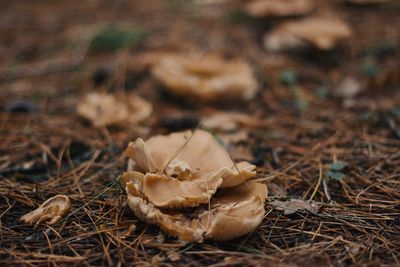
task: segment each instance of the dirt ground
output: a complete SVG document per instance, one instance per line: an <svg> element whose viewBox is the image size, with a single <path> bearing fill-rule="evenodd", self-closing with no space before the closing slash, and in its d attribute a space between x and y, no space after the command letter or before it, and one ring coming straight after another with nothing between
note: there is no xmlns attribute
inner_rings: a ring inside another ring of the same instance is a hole
<svg viewBox="0 0 400 267"><path fill-rule="evenodd" d="M357 6L339 1L317 1L316 14L331 14L349 23L353 33L351 38L342 42L332 51L309 50L300 52L270 53L262 47L262 35L290 18L270 19L250 18L242 10L245 1L121 1L58 1L13 1L3 0L0 11L0 266L124 266L128 265L243 266L400 266L400 69L400 3L395 0L376 5ZM224 242L185 243L162 233L158 227L140 222L126 204L126 196L116 179L126 169L127 159L121 155L130 140L196 127L204 114L227 110L240 112L262 119L263 127L240 126L234 133L246 133L245 139L230 145L228 149L235 160L246 159L257 165L258 175L269 187L269 197L265 204L266 214L261 224L250 235ZM259 90L255 98L248 101L226 101L209 104L172 95L152 76L144 57L155 53L177 51L189 54L193 50L218 53L228 58L241 58L250 63L256 74ZM155 106L150 119L139 126L94 127L77 114L76 106L85 94L92 91L122 92L136 92ZM21 224L19 218L56 194L69 195L72 207L69 215L55 226ZM119 49L93 45L94 34L108 25L116 25L134 31L138 40L135 44ZM301 210L288 215L271 204L271 200L313 199L321 205L318 211ZM363 89L353 95L342 82L349 78ZM336 171L333 163L344 163Z"/></svg>

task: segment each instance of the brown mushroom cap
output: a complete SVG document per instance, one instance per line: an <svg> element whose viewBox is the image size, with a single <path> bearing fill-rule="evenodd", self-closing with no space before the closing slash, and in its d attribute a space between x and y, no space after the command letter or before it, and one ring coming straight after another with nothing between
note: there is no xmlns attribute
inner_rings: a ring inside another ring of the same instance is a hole
<svg viewBox="0 0 400 267"><path fill-rule="evenodd" d="M245 5L245 11L252 16L257 17L282 17L289 16L304 15L311 12L315 6L312 0L256 0L252 1Z"/></svg>
<svg viewBox="0 0 400 267"><path fill-rule="evenodd" d="M297 48L310 44L321 50L328 50L333 48L338 41L350 37L352 32L349 26L342 21L332 18L322 18L317 17L300 20L302 21L288 22L283 24L271 32L266 34L264 38L264 45L267 50L281 50Z"/></svg>
<svg viewBox="0 0 400 267"><path fill-rule="evenodd" d="M262 220L264 213L264 201L267 196L267 187L263 184L246 181L255 175L255 166L247 162L233 163L229 155L216 141L210 133L202 130L198 130L193 133L189 131L175 133L164 136L155 136L145 142L140 139L128 146L124 154L136 163L137 171L129 171L123 174L121 179L126 189L129 206L140 219L152 224L157 224L167 233L187 241L202 242L204 238L219 239L223 240L237 237L251 232ZM181 208L190 208L190 212Z"/></svg>
<svg viewBox="0 0 400 267"><path fill-rule="evenodd" d="M123 181L133 181L143 196L156 207L192 207L207 203L219 188L233 187L242 183L255 175L255 166L246 162L241 162L235 165L227 152L217 142L211 134L201 129L193 133L189 131L175 133L165 136L155 136L145 142L140 139L128 146L124 154L135 161L141 174L137 172L128 172L123 175Z"/></svg>
<svg viewBox="0 0 400 267"><path fill-rule="evenodd" d="M243 182L238 180L242 177L247 179L253 177L256 173L254 172L255 166L246 162L241 162L235 165L229 155L225 150L215 139L211 134L203 130L198 130L193 133L189 131L174 133L164 136L160 135L151 138L145 142L140 139L130 144L124 154L133 160L138 164L140 171L153 173L158 172L168 163L175 159L179 160L188 164L193 172L202 177L215 173L218 173L223 179L222 187L234 186ZM240 171L238 174L236 167Z"/></svg>
<svg viewBox="0 0 400 267"><path fill-rule="evenodd" d="M108 125L118 125L127 123L131 124L135 124L148 118L152 112L152 105L135 94L130 94L125 98L103 93L88 93L77 106L78 114L91 121L94 126L98 127Z"/></svg>
<svg viewBox="0 0 400 267"><path fill-rule="evenodd" d="M162 211L157 208L152 204L140 197L132 182L128 182L126 189L128 196L128 204L138 217L149 223L159 225L164 231L173 236L179 237L183 240L188 241L202 242L204 238L220 240L226 240L235 238L250 233L261 222L265 212L264 207L264 201L267 195L267 187L263 184L250 182L234 188L225 189L214 198L210 204L210 210L201 207L189 214L177 213Z"/></svg>
<svg viewBox="0 0 400 267"><path fill-rule="evenodd" d="M160 61L153 69L153 75L172 92L178 95L189 97L196 97L201 100L208 101L213 101L218 100L222 97L226 97L234 99L251 99L255 94L257 90L257 82L250 67L247 63L240 60L226 60L220 56L216 55L190 54L192 55L169 55L161 57Z"/></svg>
<svg viewBox="0 0 400 267"><path fill-rule="evenodd" d="M50 225L57 223L70 209L70 201L68 196L62 195L57 195L47 200L40 206L36 209L22 216L19 220L23 223L34 224L39 224L44 222Z"/></svg>

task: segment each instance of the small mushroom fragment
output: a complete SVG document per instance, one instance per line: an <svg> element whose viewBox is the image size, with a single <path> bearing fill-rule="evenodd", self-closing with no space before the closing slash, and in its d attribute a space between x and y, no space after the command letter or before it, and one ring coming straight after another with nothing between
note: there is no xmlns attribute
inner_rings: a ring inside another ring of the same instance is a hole
<svg viewBox="0 0 400 267"><path fill-rule="evenodd" d="M283 24L271 32L266 34L264 37L264 46L266 50L277 51L294 49L303 48L311 45L321 50L330 50L336 45L338 41L345 39L351 36L352 33L350 28L347 24L340 20L332 18L313 17L315 18L304 19L300 21L288 22Z"/></svg>
<svg viewBox="0 0 400 267"><path fill-rule="evenodd" d="M312 12L315 6L312 0L256 0L252 1L245 5L245 11L250 15L256 17L280 17L295 16L304 15Z"/></svg>
<svg viewBox="0 0 400 267"><path fill-rule="evenodd" d="M70 200L68 196L62 195L57 195L47 200L40 206L36 209L22 216L19 220L23 223L34 224L39 224L43 222L47 224L52 225L58 222L63 216L67 214L70 208Z"/></svg>
<svg viewBox="0 0 400 267"><path fill-rule="evenodd" d="M212 54L208 54L174 55L172 54L161 57L159 63L153 67L152 73L165 87L173 93L181 96L198 98L204 101L212 101L229 98L233 99L237 98L247 100L252 98L255 94L257 90L257 82L254 76L250 65L243 61L238 59L234 60L227 60L218 55Z"/></svg>
<svg viewBox="0 0 400 267"><path fill-rule="evenodd" d="M253 116L248 115L243 113L235 112L216 112L205 117L202 123L202 127L206 129L213 130L227 131L231 131L235 130L241 126L254 127L254 128L259 127L264 125L263 121Z"/></svg>
<svg viewBox="0 0 400 267"><path fill-rule="evenodd" d="M174 133L164 136L155 136L144 142L141 138L130 144L124 154L135 162L136 170L125 172L122 176L122 181L125 186L128 197L128 204L139 218L149 223L158 225L167 233L187 241L202 242L204 238L219 239L231 239L251 232L261 221L264 214L264 201L267 196L267 190L264 184L245 181L256 175L255 166L247 162L233 163L229 155L216 141L210 133L202 130L193 132L189 131ZM185 212L180 208L189 208L190 213ZM205 204L210 203L210 210Z"/></svg>
<svg viewBox="0 0 400 267"><path fill-rule="evenodd" d="M113 125L120 125L125 123L136 124L150 117L152 110L152 106L149 102L134 94L130 94L124 98L115 96L110 94L100 93L88 93L81 101L77 107L78 114L91 121L94 126L97 127Z"/></svg>

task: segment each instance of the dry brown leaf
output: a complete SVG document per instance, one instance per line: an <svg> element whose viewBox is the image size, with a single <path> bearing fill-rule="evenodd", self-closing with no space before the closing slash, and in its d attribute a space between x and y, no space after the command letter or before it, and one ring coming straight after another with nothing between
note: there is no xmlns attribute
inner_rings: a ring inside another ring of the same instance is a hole
<svg viewBox="0 0 400 267"><path fill-rule="evenodd" d="M68 196L62 195L57 195L47 200L40 206L36 209L22 216L19 220L23 223L34 224L39 224L43 222L50 225L57 223L70 209L70 201Z"/></svg>
<svg viewBox="0 0 400 267"><path fill-rule="evenodd" d="M239 60L227 60L218 55L210 54L200 54L180 55L172 54L161 58L158 64L153 67L153 75L169 90L175 94L188 97L195 97L204 101L214 101L228 98L235 99L242 99L247 100L252 98L255 94L257 90L257 82L254 76L250 65L243 61Z"/></svg>
<svg viewBox="0 0 400 267"><path fill-rule="evenodd" d="M316 5L310 0L256 0L252 1L245 5L245 11L252 16L257 17L280 17L293 16L304 15L312 12Z"/></svg>
<svg viewBox="0 0 400 267"><path fill-rule="evenodd" d="M350 37L352 32L349 26L343 21L333 18L313 17L315 18L309 18L298 21L288 22L281 25L271 32L266 34L264 38L264 47L268 50L277 51L302 48L311 45L322 50L331 50L337 43L337 42Z"/></svg>
<svg viewBox="0 0 400 267"><path fill-rule="evenodd" d="M245 162L239 162L235 166L227 152L216 141L210 133L199 129L193 133L189 131L175 133L164 136L155 136L145 142L140 139L130 144L124 154L136 163L135 170L124 173L122 177L122 182L126 187L128 198L128 204L138 217L149 223L158 225L167 233L187 241L193 241L202 242L203 238L222 239L228 239L247 234L259 224L264 214L264 201L267 196L267 190L265 185L246 181L255 175L255 166ZM187 215L179 208L190 208L194 211ZM210 203L210 210L206 210L204 204Z"/></svg>
<svg viewBox="0 0 400 267"><path fill-rule="evenodd" d="M292 214L300 210L307 210L313 213L317 213L321 205L321 203L313 201L306 201L298 199L291 199L287 201L283 201L275 200L270 203L270 204L276 208L276 209L284 211L284 214L287 215Z"/></svg>
<svg viewBox="0 0 400 267"><path fill-rule="evenodd" d="M99 93L89 93L81 100L77 107L78 114L91 121L94 126L98 127L112 125L136 124L150 117L152 110L152 105L140 97L134 94L130 94L124 97L118 97L111 94Z"/></svg>

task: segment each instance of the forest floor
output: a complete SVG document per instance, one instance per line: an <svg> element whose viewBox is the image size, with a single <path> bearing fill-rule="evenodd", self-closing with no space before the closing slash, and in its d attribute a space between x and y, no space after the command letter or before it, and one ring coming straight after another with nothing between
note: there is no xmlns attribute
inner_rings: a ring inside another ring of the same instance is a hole
<svg viewBox="0 0 400 267"><path fill-rule="evenodd" d="M126 265L249 266L357 266L400 265L400 2L391 1L376 5L356 6L339 1L318 1L315 13L335 15L349 24L354 34L332 51L315 51L283 53L270 53L262 47L262 35L288 19L254 19L241 12L243 1L47 1L11 1L5 0L0 10L0 265L5 266L122 266ZM253 233L231 241L221 242L207 240L202 243L186 243L163 234L158 227L140 222L126 204L126 196L117 183L117 178L126 169L127 161L122 155L129 141L185 129L196 128L204 112L238 111L264 121L261 127L240 126L234 133L247 135L245 139L230 145L229 150L234 160L246 159L257 165L258 177L263 178L269 189L269 197L265 204L266 216ZM171 95L152 77L148 64L143 63L144 56L159 52L176 51L188 53L193 50L219 53L228 58L240 57L250 63L257 76L259 91L252 100L237 103L209 104ZM136 92L153 104L154 112L150 119L139 126L95 127L77 115L76 106L86 93L96 91L121 92ZM55 226L21 224L19 218L56 194L69 195L72 207L69 215ZM100 29L110 25L129 29L137 39L134 46L104 50L93 45L93 35ZM289 215L270 204L272 200L286 201L290 199L312 200L320 204L319 210L300 210ZM361 88L359 93L350 92L353 87Z"/></svg>

